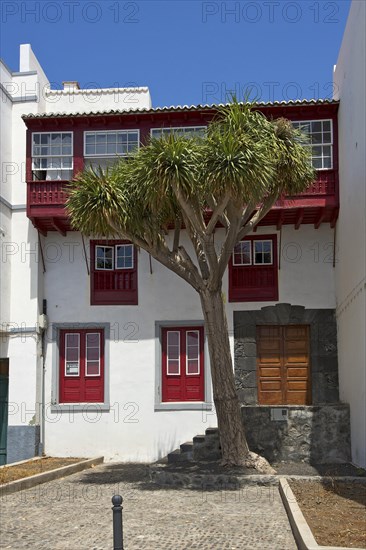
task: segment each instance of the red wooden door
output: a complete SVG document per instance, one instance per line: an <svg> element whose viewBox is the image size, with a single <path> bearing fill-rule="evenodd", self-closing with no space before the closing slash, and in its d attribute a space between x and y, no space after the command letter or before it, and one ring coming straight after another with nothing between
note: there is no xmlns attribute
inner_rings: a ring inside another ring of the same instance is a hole
<svg viewBox="0 0 366 550"><path fill-rule="evenodd" d="M60 383L60 396L59 398L61 403L81 403L88 402L97 403L104 402L104 331L101 329L92 329L90 330L62 330L60 336L60 361L59 365Z"/></svg>
<svg viewBox="0 0 366 550"><path fill-rule="evenodd" d="M179 402L204 401L204 336L203 327L172 327L162 329L162 402Z"/></svg>

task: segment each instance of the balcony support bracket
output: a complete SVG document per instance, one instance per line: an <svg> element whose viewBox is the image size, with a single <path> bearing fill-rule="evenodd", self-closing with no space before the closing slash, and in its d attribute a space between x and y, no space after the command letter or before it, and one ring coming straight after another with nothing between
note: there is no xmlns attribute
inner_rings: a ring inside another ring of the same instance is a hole
<svg viewBox="0 0 366 550"><path fill-rule="evenodd" d="M297 216L295 226L295 230L297 230L300 228L304 215L304 208L299 208L297 212Z"/></svg>
<svg viewBox="0 0 366 550"><path fill-rule="evenodd" d="M53 227L63 236L66 236L66 230L64 226L60 220L56 218L52 218L51 222Z"/></svg>

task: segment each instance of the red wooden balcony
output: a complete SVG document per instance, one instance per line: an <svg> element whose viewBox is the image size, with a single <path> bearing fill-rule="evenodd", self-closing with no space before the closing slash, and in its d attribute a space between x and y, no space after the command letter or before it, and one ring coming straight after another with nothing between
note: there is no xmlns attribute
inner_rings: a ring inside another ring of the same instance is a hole
<svg viewBox="0 0 366 550"><path fill-rule="evenodd" d="M27 215L31 220L36 229L45 234L49 231L56 230L64 234L71 229L65 207L67 192L68 181L56 180L58 181L27 181Z"/></svg>
<svg viewBox="0 0 366 550"><path fill-rule="evenodd" d="M278 229L283 225L294 225L297 230L301 224L313 224L317 228L323 223L330 223L333 228L338 216L339 205L338 182L338 176L335 170L318 171L318 178L307 190L300 194L292 197L286 196L280 198L271 210L259 224L264 226L275 225ZM49 231L58 231L64 234L72 229L65 209L68 181L59 181L27 181L27 215L31 220L34 226L44 235Z"/></svg>

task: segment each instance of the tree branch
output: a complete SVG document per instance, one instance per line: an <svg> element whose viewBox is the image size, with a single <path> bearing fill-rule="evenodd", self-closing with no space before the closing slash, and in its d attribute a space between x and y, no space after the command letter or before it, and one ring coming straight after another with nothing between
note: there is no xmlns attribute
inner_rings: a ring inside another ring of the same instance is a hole
<svg viewBox="0 0 366 550"><path fill-rule="evenodd" d="M183 211L183 220L189 237L191 241L194 248L199 266L203 280L207 280L210 274L209 269L207 262L202 245L195 232L193 227L191 226L190 221L187 217Z"/></svg>
<svg viewBox="0 0 366 550"><path fill-rule="evenodd" d="M207 200L208 205L211 209L213 212L217 207L217 202L214 197L213 195L208 195ZM228 228L229 224L229 221L224 211L219 218L219 219L225 228Z"/></svg>
<svg viewBox="0 0 366 550"><path fill-rule="evenodd" d="M211 277L209 285L213 290L217 288L217 286L221 281L229 260L233 248L236 242L238 232L240 227L241 217L241 207L230 200L227 207L228 218L230 222L230 225L225 237L224 243L222 245L216 269L212 271Z"/></svg>
<svg viewBox="0 0 366 550"><path fill-rule="evenodd" d="M110 227L119 235L123 238L127 239L147 252L160 263L177 274L189 284L197 291L204 289L205 286L196 266L192 261L190 257L183 247L179 247L178 252L174 253L170 251L165 240L161 235L157 235L157 238L153 244L133 234L131 234L115 225L113 221L108 220Z"/></svg>
<svg viewBox="0 0 366 550"><path fill-rule="evenodd" d="M196 210L188 201L183 192L176 184L173 184L173 189L179 204L186 215L190 219L191 223L198 234L202 236L204 235L206 229L206 225L204 221L202 213L200 209Z"/></svg>
<svg viewBox="0 0 366 550"><path fill-rule="evenodd" d="M183 246L180 246L177 253L170 252L165 241L160 241L160 247L151 251L151 255L161 263L173 271L187 282L197 291L203 290L205 286L196 266Z"/></svg>
<svg viewBox="0 0 366 550"><path fill-rule="evenodd" d="M243 227L249 220L253 214L253 210L254 212L256 208L256 201L249 201L249 202L243 212L240 224L240 227Z"/></svg>
<svg viewBox="0 0 366 550"><path fill-rule="evenodd" d="M181 217L175 219L175 228L174 232L173 249L172 248L173 253L176 253L178 250L180 237L181 229Z"/></svg>
<svg viewBox="0 0 366 550"><path fill-rule="evenodd" d="M206 228L206 234L209 235L212 233L215 228L218 221L223 214L227 206L230 199L230 194L231 193L227 192L224 197L220 204L216 204L216 206L212 213L211 218Z"/></svg>
<svg viewBox="0 0 366 550"><path fill-rule="evenodd" d="M256 213L244 227L238 232L237 241L238 242L246 235L251 232L254 228L259 222L271 209L275 203L278 197L278 192L268 196L266 200L262 204L262 205Z"/></svg>

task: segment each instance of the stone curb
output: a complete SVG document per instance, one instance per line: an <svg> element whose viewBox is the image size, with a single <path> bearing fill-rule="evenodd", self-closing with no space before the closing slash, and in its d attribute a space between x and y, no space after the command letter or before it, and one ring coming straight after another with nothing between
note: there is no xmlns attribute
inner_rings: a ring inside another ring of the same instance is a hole
<svg viewBox="0 0 366 550"><path fill-rule="evenodd" d="M69 465L24 478L0 485L0 498L14 493L20 491L51 481L82 471L96 465L103 463L105 457L97 457L78 462L74 464Z"/></svg>
<svg viewBox="0 0 366 550"><path fill-rule="evenodd" d="M179 472L170 471L164 467L150 466L149 470L150 480L161 486L183 487L195 489L235 489L249 485L270 486L279 485L280 478L296 481L314 481L327 482L334 481L366 483L366 477L346 476L328 476L274 475L252 474L237 475L230 473L226 474L192 473L183 471Z"/></svg>
<svg viewBox="0 0 366 550"><path fill-rule="evenodd" d="M353 549L345 547L323 546L318 545L308 524L304 516L290 487L286 478L282 477L279 480L279 491L288 516L292 531L299 550L351 550ZM350 475L339 479L349 479ZM364 550L355 548L353 550ZM302 476L295 476L298 478Z"/></svg>
<svg viewBox="0 0 366 550"><path fill-rule="evenodd" d="M50 458L47 456L35 456L28 459L26 459L16 462L8 463L0 466L0 471L3 469L28 463L45 458Z"/></svg>

